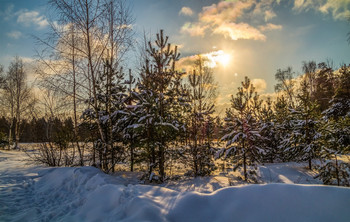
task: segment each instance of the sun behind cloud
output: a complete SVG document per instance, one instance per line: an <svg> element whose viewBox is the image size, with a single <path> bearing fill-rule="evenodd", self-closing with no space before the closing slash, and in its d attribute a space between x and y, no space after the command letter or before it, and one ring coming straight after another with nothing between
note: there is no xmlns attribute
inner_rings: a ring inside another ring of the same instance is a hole
<svg viewBox="0 0 350 222"><path fill-rule="evenodd" d="M219 55L217 57L218 62L223 66L226 67L230 62L231 57L230 54L224 53L224 52Z"/></svg>
<svg viewBox="0 0 350 222"><path fill-rule="evenodd" d="M230 54L225 52L222 50L217 50L219 51L214 51L209 53L203 54L203 56L206 60L207 59L205 66L206 65L211 68L214 68L220 65L224 67L225 67L229 64L231 60L231 56Z"/></svg>

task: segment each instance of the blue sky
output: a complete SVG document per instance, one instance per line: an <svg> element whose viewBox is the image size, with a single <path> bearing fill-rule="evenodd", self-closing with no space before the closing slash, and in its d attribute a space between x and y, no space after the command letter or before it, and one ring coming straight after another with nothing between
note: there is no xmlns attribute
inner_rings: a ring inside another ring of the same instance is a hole
<svg viewBox="0 0 350 222"><path fill-rule="evenodd" d="M144 31L155 34L159 29L164 29L171 42L180 45L183 60L197 54L204 54L208 55L219 51L229 55L230 61L225 67L219 61L214 68L215 77L220 87L219 103L227 103L227 95L235 93L237 87L246 75L255 81L261 93L272 93L275 82L274 75L277 69L292 66L297 73L301 74L301 62L312 60L320 62L332 59L336 68L340 63L350 63L350 46L346 40L350 27L348 19L350 15L350 0L250 0L244 1L228 0L126 0L130 3L135 21L134 28L140 38ZM29 62L35 54L35 41L31 35L42 37L48 30L47 0L18 0L14 1L6 0L0 0L0 64L7 66L11 59L16 55L23 57Z"/></svg>

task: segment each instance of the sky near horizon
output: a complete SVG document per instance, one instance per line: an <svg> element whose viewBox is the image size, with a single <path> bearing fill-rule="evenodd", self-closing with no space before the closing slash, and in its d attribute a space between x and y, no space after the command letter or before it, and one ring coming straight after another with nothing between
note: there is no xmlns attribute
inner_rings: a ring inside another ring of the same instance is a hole
<svg viewBox="0 0 350 222"><path fill-rule="evenodd" d="M141 38L144 31L152 36L161 29L169 36L170 42L179 45L183 60L198 54L203 54L210 57L216 81L218 82L220 93L217 101L219 106L224 106L228 104L229 95L234 94L241 81L247 76L252 79L259 93L272 94L275 83L274 77L277 69L292 66L297 75L301 73L302 62L313 60L317 63L332 60L336 68L343 63L350 63L350 47L347 41L347 34L350 30L350 0L249 0L245 1L229 0L125 0L130 4L135 21L133 26L136 32L136 37ZM26 61L31 61L35 54L36 45L32 35L43 37L48 30L47 0L0 0L0 63L6 67L16 54Z"/></svg>

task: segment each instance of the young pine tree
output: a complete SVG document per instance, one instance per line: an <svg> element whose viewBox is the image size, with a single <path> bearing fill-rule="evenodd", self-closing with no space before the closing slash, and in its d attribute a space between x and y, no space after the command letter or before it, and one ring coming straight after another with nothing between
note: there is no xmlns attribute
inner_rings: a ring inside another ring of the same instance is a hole
<svg viewBox="0 0 350 222"><path fill-rule="evenodd" d="M338 159L342 155L348 155L350 151L350 104L349 100L350 94L350 71L349 66L343 66L339 71L338 83L333 98L330 102L330 107L322 113L324 115L323 119L325 122L322 128L321 148L321 154L324 159L326 159L326 164L320 167L318 176L325 184L349 186L350 184L350 165Z"/></svg>
<svg viewBox="0 0 350 222"><path fill-rule="evenodd" d="M261 113L260 125L261 131L262 141L265 152L264 157L263 155L264 162L268 162L272 163L277 160L277 161L281 161L281 156L278 147L280 140L278 129L278 124L276 120L276 114L273 110L273 105L272 101L270 97L269 96L266 102L262 108Z"/></svg>
<svg viewBox="0 0 350 222"><path fill-rule="evenodd" d="M254 94L256 94L254 86L251 83L248 77L244 77L246 81L242 82L242 87L239 87L236 96L232 96L231 103L231 108L227 110L225 121L226 121L226 135L221 138L221 140L226 141L226 148L225 157L232 156L234 165L235 163L236 165L235 169L242 166L243 168L244 180L248 180L247 166L251 165L255 168L255 164L259 162L264 151L260 146L261 138L257 121L254 117L252 111L252 101ZM255 174L254 170L249 171L250 175Z"/></svg>
<svg viewBox="0 0 350 222"><path fill-rule="evenodd" d="M182 124L177 117L177 113L181 99L181 95L175 96L181 84L179 82L183 73L177 72L175 65L180 55L177 50L177 46L173 47L168 42L168 37L163 34L163 29L157 35L154 44L148 42L146 53L147 54L145 62L140 74L141 78L138 84L138 89L136 105L137 121L139 125L136 128L139 134L143 136L142 141L146 151L149 162L149 174L153 175L153 170L158 167L160 181L164 181L165 178L166 156L169 144L176 139Z"/></svg>
<svg viewBox="0 0 350 222"><path fill-rule="evenodd" d="M86 120L95 120L97 119L102 130L102 137L95 141L100 162L98 164L105 172L114 171L115 164L123 158L123 147L117 145L117 142L122 142L122 137L118 128L117 122L122 115L125 108L126 88L123 83L124 75L122 69L116 71L111 62L107 59L104 64L104 68L96 82L96 95L97 101L94 101L95 97L90 98L87 102L98 105L93 109L86 109L83 114L83 118Z"/></svg>
<svg viewBox="0 0 350 222"><path fill-rule="evenodd" d="M188 131L190 132L189 138L190 142L189 144L190 148L190 157L192 164L192 169L195 176L202 176L210 174L214 169L213 157L214 151L212 142L213 138L214 121L212 115L214 111L214 104L213 100L216 94L216 89L213 78L212 70L204 65L200 55L196 63L195 70L188 76L189 84L189 98L191 105L189 117Z"/></svg>
<svg viewBox="0 0 350 222"><path fill-rule="evenodd" d="M319 150L318 141L320 134L318 130L319 124L316 103L311 101L309 89L309 83L304 79L301 83L301 92L297 95L298 103L295 110L291 110L291 115L294 117L292 123L292 132L291 132L289 144L285 150L285 153L289 155L290 160L304 161L308 161L309 169L312 170L312 159L319 157Z"/></svg>

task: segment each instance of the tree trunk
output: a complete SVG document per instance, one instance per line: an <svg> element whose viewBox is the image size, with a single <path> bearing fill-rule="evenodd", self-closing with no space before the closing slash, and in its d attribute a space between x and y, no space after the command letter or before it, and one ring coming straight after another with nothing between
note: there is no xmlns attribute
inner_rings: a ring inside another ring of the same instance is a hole
<svg viewBox="0 0 350 222"><path fill-rule="evenodd" d="M84 166L84 162L83 153L80 146L79 142L78 133L78 129L77 110L76 91L76 84L77 86L76 79L76 75L75 56L75 39L74 30L74 26L72 23L72 34L71 32L72 38L72 61L73 81L73 105L74 125L74 140L75 140L79 155L79 162L80 166Z"/></svg>
<svg viewBox="0 0 350 222"><path fill-rule="evenodd" d="M15 143L14 148L17 149L18 148L19 140L19 124L17 120L16 119L15 130Z"/></svg>
<svg viewBox="0 0 350 222"><path fill-rule="evenodd" d="M130 163L130 169L132 173L134 170L134 143L133 132L130 132ZM132 98L131 100L132 93L131 95L132 90L132 86L133 78L131 73L131 69L129 69L129 98L128 105L132 105Z"/></svg>
<svg viewBox="0 0 350 222"><path fill-rule="evenodd" d="M130 159L130 171L133 172L134 170L134 146L132 143L130 146L130 156L131 154Z"/></svg>
<svg viewBox="0 0 350 222"><path fill-rule="evenodd" d="M312 159L310 155L308 160L309 168L311 171L312 169Z"/></svg>
<svg viewBox="0 0 350 222"><path fill-rule="evenodd" d="M335 154L336 166L336 174L337 182L337 186L340 186L340 180L339 175L338 164L337 157Z"/></svg>
<svg viewBox="0 0 350 222"><path fill-rule="evenodd" d="M96 167L96 145L97 145L94 141L93 145L92 156L92 166Z"/></svg>
<svg viewBox="0 0 350 222"><path fill-rule="evenodd" d="M21 74L23 74L23 70L21 69L23 68L22 66L20 70L18 67L16 70L16 81L17 87L16 85L17 90L16 101L16 108L15 116L16 114L15 131L15 149L19 148L18 147L19 139L20 135L19 134L20 130L19 130L21 118L20 112L21 106L21 94L23 93L22 90L22 78Z"/></svg>
<svg viewBox="0 0 350 222"><path fill-rule="evenodd" d="M244 173L244 180L247 181L247 177L246 162L246 153L244 143L243 141L243 159Z"/></svg>
<svg viewBox="0 0 350 222"><path fill-rule="evenodd" d="M90 25L89 8L88 4L90 4L86 1L85 0L86 14L86 35L86 43L88 54L87 52L88 61L88 65L89 71L91 75L92 85L92 94L94 101L93 107L96 114L96 119L95 121L97 125L100 136L102 143L106 144L106 140L104 134L98 115L97 93L96 90L97 85L96 80L96 75L93 63L93 56L91 47L92 47L91 41L90 38L91 33L90 30ZM106 147L105 147L103 152L106 153Z"/></svg>
<svg viewBox="0 0 350 222"><path fill-rule="evenodd" d="M8 143L9 141L8 148L9 149L10 149L13 142L13 138L12 134L13 128L14 118L11 118L10 123L9 132Z"/></svg>
<svg viewBox="0 0 350 222"><path fill-rule="evenodd" d="M150 162L149 167L149 173L150 175L153 171L154 166L155 168L156 156L155 149L153 145L149 144L152 143L149 141L153 141L153 137L151 136L152 132L151 134L151 129L149 125L147 125L147 149L149 153L150 157L149 155Z"/></svg>
<svg viewBox="0 0 350 222"><path fill-rule="evenodd" d="M164 151L165 151L164 147L164 143L163 145L161 141L161 146L159 148L159 166L160 176L160 180L163 182L165 178L165 166L164 168L165 158Z"/></svg>
<svg viewBox="0 0 350 222"><path fill-rule="evenodd" d="M305 128L306 132L305 131L306 135L306 141L307 145L310 145L311 141L310 142L310 137L309 133L310 134L308 125L309 121L309 120L308 116L304 117L307 119L305 119L306 125L306 130ZM309 164L309 169L312 170L312 150L310 150L308 154L309 154L308 162ZM305 110L307 109L306 107Z"/></svg>
<svg viewBox="0 0 350 222"><path fill-rule="evenodd" d="M113 133L113 126L111 116L111 110L112 106L111 102L112 98L111 94L112 80L113 71L114 51L114 20L113 22L114 16L113 3L114 2L110 1L110 12L109 23L110 27L109 34L111 51L110 54L110 64L109 71L107 77L107 97L108 95L107 102L107 112L109 117L108 122L108 126L109 140L108 142L111 153L112 172L114 172L115 158L114 142Z"/></svg>
<svg viewBox="0 0 350 222"><path fill-rule="evenodd" d="M19 109L20 109L19 105L18 105L16 113L15 131L15 144L14 148L17 149L18 147L20 136L20 116ZM18 99L18 103L20 102Z"/></svg>

